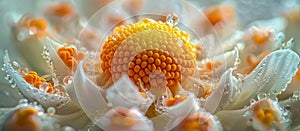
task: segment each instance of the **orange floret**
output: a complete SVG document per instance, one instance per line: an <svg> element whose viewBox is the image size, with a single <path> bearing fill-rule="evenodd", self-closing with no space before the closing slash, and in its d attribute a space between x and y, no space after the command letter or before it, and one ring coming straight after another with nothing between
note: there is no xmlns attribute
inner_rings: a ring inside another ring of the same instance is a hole
<svg viewBox="0 0 300 131"><path fill-rule="evenodd" d="M46 82L46 79L44 78L39 77L37 73L33 71L30 71L29 73L23 76L24 80L28 83L34 86L35 88L40 89L40 86L41 84ZM52 93L54 89L53 84L53 82L47 82L49 87L48 87L47 91L48 93Z"/></svg>
<svg viewBox="0 0 300 131"><path fill-rule="evenodd" d="M77 52L75 48L71 47L67 47L63 46L64 47L59 48L57 52L58 55L64 63L65 65L71 69L76 69L78 64L77 60L81 60L85 57L84 56L83 52Z"/></svg>

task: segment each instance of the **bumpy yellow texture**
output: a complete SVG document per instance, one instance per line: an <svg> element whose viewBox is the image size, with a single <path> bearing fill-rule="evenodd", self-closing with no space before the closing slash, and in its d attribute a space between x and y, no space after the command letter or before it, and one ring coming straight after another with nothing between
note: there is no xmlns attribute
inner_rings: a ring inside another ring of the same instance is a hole
<svg viewBox="0 0 300 131"><path fill-rule="evenodd" d="M127 74L136 85L140 86L141 82L145 88L149 89L154 86L163 87L172 87L180 82L183 77L192 75L196 64L196 58L194 44L188 41L190 39L188 34L180 30L176 27L172 28L172 26L166 23L158 22L148 19L144 19L134 24L128 24L130 25L116 27L113 33L104 44L100 57L102 61L101 66L102 69L107 76L112 78L114 81L119 79L122 75Z"/></svg>

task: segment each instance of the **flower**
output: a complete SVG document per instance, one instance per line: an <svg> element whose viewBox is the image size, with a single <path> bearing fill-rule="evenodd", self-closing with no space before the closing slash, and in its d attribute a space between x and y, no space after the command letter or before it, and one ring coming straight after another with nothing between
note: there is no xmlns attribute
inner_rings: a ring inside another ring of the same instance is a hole
<svg viewBox="0 0 300 131"><path fill-rule="evenodd" d="M7 42L12 45L0 53L4 55L1 60L3 76L1 83L5 92L0 94L1 115L0 120L0 127L4 130L127 130L266 130L299 130L299 67L298 43L291 36L296 35L291 27L297 26L297 14L286 5L276 12L287 12L286 15L271 14L264 17L255 13L248 19L244 19L244 13L261 6L265 6L267 11L275 11L271 6L263 4L256 6L252 4L248 7L244 7L244 3L232 1L213 5L216 1L198 8L183 0L163 0L155 2L148 0L138 1L134 0L104 1L89 0L84 2L72 1L41 2L37 4L43 7L43 10L32 9L28 15L23 12L12 12L16 8L7 6L9 15L8 23L10 27L9 33L12 39ZM2 98L11 101L10 105L6 102L2 102ZM299 9L299 4L293 8Z"/></svg>

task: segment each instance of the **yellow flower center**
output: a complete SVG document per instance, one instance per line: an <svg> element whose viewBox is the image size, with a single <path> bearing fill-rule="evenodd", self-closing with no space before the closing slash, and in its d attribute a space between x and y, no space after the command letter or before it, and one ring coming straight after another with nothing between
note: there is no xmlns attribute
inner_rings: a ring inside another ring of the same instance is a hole
<svg viewBox="0 0 300 131"><path fill-rule="evenodd" d="M28 83L34 86L35 88L40 89L40 85L43 83L48 83L48 87L47 91L48 93L52 93L53 92L55 88L53 87L53 83L51 82L46 82L46 79L44 78L39 77L37 73L33 71L30 71L29 73L23 76L24 80Z"/></svg>
<svg viewBox="0 0 300 131"><path fill-rule="evenodd" d="M47 22L43 19L34 19L30 21L29 22L28 24L29 28L32 28L42 31L46 30L47 26Z"/></svg>
<svg viewBox="0 0 300 131"><path fill-rule="evenodd" d="M113 81L118 80L122 75L127 74L134 83L139 86L143 86L148 89L153 86L162 87L168 86L171 89L181 81L182 77L189 76L193 74L196 63L196 58L194 46L189 40L189 36L185 32L181 31L176 27L174 28L170 25L166 23L153 21L149 19L143 19L137 23L116 27L113 33L104 44L100 57L102 61L101 67L105 74L113 79ZM140 85L140 79L143 85Z"/></svg>
<svg viewBox="0 0 300 131"><path fill-rule="evenodd" d="M210 119L204 117L199 114L195 114L193 115L188 117L184 120L183 121L181 127L180 131L181 130L188 131L207 131L208 129L208 127L211 123Z"/></svg>
<svg viewBox="0 0 300 131"><path fill-rule="evenodd" d="M259 104L254 107L254 112L257 119L265 125L267 126L271 126L271 123L276 120L276 118L274 114L274 111L270 108L261 108L261 105Z"/></svg>

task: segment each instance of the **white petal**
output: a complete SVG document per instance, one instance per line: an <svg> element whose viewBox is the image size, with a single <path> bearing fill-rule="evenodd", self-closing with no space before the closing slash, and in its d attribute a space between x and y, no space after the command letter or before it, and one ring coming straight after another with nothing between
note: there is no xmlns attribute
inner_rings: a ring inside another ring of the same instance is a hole
<svg viewBox="0 0 300 131"><path fill-rule="evenodd" d="M98 126L105 130L116 131L137 131L144 130L151 131L153 130L153 126L151 121L135 108L128 109L123 107L117 107L110 110L102 117L97 120L96 123ZM125 126L127 122L126 121L121 121L119 120L122 119L128 119L128 117L131 119L127 126ZM116 117L119 117L121 119L118 120L113 119ZM119 125L117 124L121 124L124 123L124 125Z"/></svg>
<svg viewBox="0 0 300 131"><path fill-rule="evenodd" d="M91 120L95 120L95 117L103 115L109 108L107 105L107 103L101 92L103 91L99 88L90 80L86 76L82 66L83 66L83 62L80 62L76 72L74 76L74 89L76 94L76 98L72 98L73 101L78 101L78 102L87 115Z"/></svg>
<svg viewBox="0 0 300 131"><path fill-rule="evenodd" d="M190 94L187 98L187 99L173 106L169 107L167 111L162 114L150 119L153 121L154 129L157 130L168 130L172 129L178 125L185 117L193 111L194 111L194 106L196 106L195 101L195 96L192 94Z"/></svg>
<svg viewBox="0 0 300 131"><path fill-rule="evenodd" d="M35 71L40 73L41 74L46 74L46 73L50 67L50 66L42 56L41 54L43 50L44 46L46 46L46 45L45 41L37 39L35 36L29 36L29 37L19 41L15 41L14 43L16 43L16 49L20 55L18 55L24 58L24 62L26 62L32 70L36 70ZM20 35L19 33L18 35Z"/></svg>
<svg viewBox="0 0 300 131"><path fill-rule="evenodd" d="M238 58L239 60L239 52L237 48L235 48L235 49L229 52L227 52L212 59L213 62L218 62L218 61L224 64L220 65L222 66L217 67L213 73L214 76L218 78L220 78L224 72L230 68L233 68L235 63Z"/></svg>
<svg viewBox="0 0 300 131"><path fill-rule="evenodd" d="M7 52L5 52L5 55L3 59L4 61L5 67L4 65L5 70L8 75L12 85L15 85L24 96L25 97L31 101L36 101L43 105L44 108L53 107L55 108L58 114L63 114L72 112L80 110L77 108L68 96L61 96L54 94L50 94L33 87L23 79L23 77L16 71L15 71L10 63L10 59Z"/></svg>
<svg viewBox="0 0 300 131"><path fill-rule="evenodd" d="M60 76L58 79L61 81L59 82L63 82L63 78L66 76L70 76L71 75L71 71L64 63L59 56L58 57L57 51L61 46L62 48L62 44L61 44L54 40L48 37L46 37L46 46L48 50L50 55L50 59L51 59L53 63L53 67L55 71L56 74Z"/></svg>
<svg viewBox="0 0 300 131"><path fill-rule="evenodd" d="M292 79L298 69L297 68L300 60L297 54L290 50L279 50L273 52L264 58L254 70L247 76L243 79L236 85L241 88L241 92L235 97L233 103L226 108L229 109L234 109L241 108L249 103L251 99L255 97L259 92L272 93L276 95L280 93L286 89L287 85Z"/></svg>
<svg viewBox="0 0 300 131"><path fill-rule="evenodd" d="M222 124L224 130L246 130L249 125L247 122L248 122L248 118L247 118L243 116L246 111L246 109L242 109L238 110L223 110L215 114Z"/></svg>
<svg viewBox="0 0 300 131"><path fill-rule="evenodd" d="M130 80L128 76L124 75L110 87L108 88L107 93L107 97L106 95L107 100L111 103L113 107L121 106L129 108L134 107L138 107L141 111L146 112L150 105L152 104L153 100L149 95L148 98L146 98L142 97L134 83Z"/></svg>
<svg viewBox="0 0 300 131"><path fill-rule="evenodd" d="M236 86L237 80L236 78L232 76L233 69L232 68L228 70L222 75L222 76L218 86L208 98L207 98L204 106L205 110L211 113L213 113L217 112L223 108L225 104L226 105L229 105L232 100L233 96L237 93L238 93L238 90Z"/></svg>

